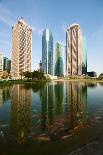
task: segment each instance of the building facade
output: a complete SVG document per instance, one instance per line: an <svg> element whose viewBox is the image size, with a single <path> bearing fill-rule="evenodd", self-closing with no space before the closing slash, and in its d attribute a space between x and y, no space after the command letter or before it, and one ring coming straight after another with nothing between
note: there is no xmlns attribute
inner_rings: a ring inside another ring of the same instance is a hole
<svg viewBox="0 0 103 155"><path fill-rule="evenodd" d="M42 71L45 73L43 74L48 74L53 75L53 38L52 33L49 29L45 29L43 32L42 39Z"/></svg>
<svg viewBox="0 0 103 155"><path fill-rule="evenodd" d="M12 55L11 64L12 74L14 78L20 78L20 74L23 72L27 71L31 71L31 61L32 45L32 31L22 17L13 28L12 26Z"/></svg>
<svg viewBox="0 0 103 155"><path fill-rule="evenodd" d="M0 53L0 72L4 71L3 70L4 65L2 64L4 64L3 61L4 63L3 58L3 53Z"/></svg>
<svg viewBox="0 0 103 155"><path fill-rule="evenodd" d="M66 72L67 76L69 75L73 76L74 75L82 75L82 33L80 27L80 25L78 24L73 24L69 26L66 32Z"/></svg>
<svg viewBox="0 0 103 155"><path fill-rule="evenodd" d="M87 74L87 54L86 43L86 39L83 35L82 37L82 74L85 75Z"/></svg>
<svg viewBox="0 0 103 155"><path fill-rule="evenodd" d="M41 72L42 72L42 62L40 60L39 64L39 68L38 71Z"/></svg>
<svg viewBox="0 0 103 155"><path fill-rule="evenodd" d="M9 58L4 57L3 59L4 61L3 70L7 70L8 73L10 73L11 69L11 60L7 59Z"/></svg>
<svg viewBox="0 0 103 155"><path fill-rule="evenodd" d="M1 78L4 66L3 53L0 53L0 76Z"/></svg>
<svg viewBox="0 0 103 155"><path fill-rule="evenodd" d="M94 71L90 71L92 72L87 72L87 75L91 77L97 77L97 73Z"/></svg>
<svg viewBox="0 0 103 155"><path fill-rule="evenodd" d="M55 59L54 62L54 72L55 76L64 76L64 69L65 71L64 64L64 48L62 44L58 42L56 44L54 58Z"/></svg>

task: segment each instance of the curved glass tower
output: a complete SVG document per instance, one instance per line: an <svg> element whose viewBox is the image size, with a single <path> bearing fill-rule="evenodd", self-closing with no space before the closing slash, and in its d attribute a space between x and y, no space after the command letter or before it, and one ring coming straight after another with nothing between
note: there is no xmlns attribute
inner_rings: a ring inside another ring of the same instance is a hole
<svg viewBox="0 0 103 155"><path fill-rule="evenodd" d="M87 71L87 54L86 43L86 39L83 35L82 37L82 74L86 75Z"/></svg>
<svg viewBox="0 0 103 155"><path fill-rule="evenodd" d="M43 32L42 39L42 71L45 73L43 74L48 74L53 75L53 38L52 33L49 29L45 29Z"/></svg>
<svg viewBox="0 0 103 155"><path fill-rule="evenodd" d="M63 45L58 42L56 43L55 54L55 76L64 76L64 50Z"/></svg>

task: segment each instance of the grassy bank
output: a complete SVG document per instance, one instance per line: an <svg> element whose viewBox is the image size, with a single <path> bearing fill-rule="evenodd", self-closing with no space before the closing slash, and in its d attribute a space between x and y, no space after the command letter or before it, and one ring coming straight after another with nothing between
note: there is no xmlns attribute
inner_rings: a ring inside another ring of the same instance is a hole
<svg viewBox="0 0 103 155"><path fill-rule="evenodd" d="M38 85L48 82L47 80L7 80L9 81L3 80L5 81L0 81L0 86L7 86L15 84L40 84Z"/></svg>
<svg viewBox="0 0 103 155"><path fill-rule="evenodd" d="M35 83L40 84L48 82L50 82L50 80L3 80L1 81L0 82L0 86L7 86L15 84L34 84ZM95 79L74 79L72 78L68 79L70 78L67 79L63 78L65 79L61 79L51 80L52 81L64 81L77 82L81 82L94 83L98 83L96 82L100 83L103 83L103 80Z"/></svg>
<svg viewBox="0 0 103 155"><path fill-rule="evenodd" d="M71 79L67 78L69 79L57 79L52 81L71 81L84 82L99 82L103 83L103 80L95 79L75 79L69 78Z"/></svg>

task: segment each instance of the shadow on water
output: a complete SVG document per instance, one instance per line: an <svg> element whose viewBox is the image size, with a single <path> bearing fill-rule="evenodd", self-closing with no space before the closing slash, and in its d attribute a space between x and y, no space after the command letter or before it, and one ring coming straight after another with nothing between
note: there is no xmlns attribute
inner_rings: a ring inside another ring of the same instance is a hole
<svg viewBox="0 0 103 155"><path fill-rule="evenodd" d="M26 89L32 89L32 90L34 93L37 92L45 86L46 82L38 82L34 83L28 83L21 85Z"/></svg>
<svg viewBox="0 0 103 155"><path fill-rule="evenodd" d="M100 84L98 85L103 86L103 83L101 82L98 83Z"/></svg>
<svg viewBox="0 0 103 155"><path fill-rule="evenodd" d="M10 100L10 96L11 88L13 87L9 86L6 86L8 87L0 87L0 104L1 102L4 103L6 101Z"/></svg>
<svg viewBox="0 0 103 155"><path fill-rule="evenodd" d="M97 83L87 83L87 85L89 88L93 88L97 87Z"/></svg>

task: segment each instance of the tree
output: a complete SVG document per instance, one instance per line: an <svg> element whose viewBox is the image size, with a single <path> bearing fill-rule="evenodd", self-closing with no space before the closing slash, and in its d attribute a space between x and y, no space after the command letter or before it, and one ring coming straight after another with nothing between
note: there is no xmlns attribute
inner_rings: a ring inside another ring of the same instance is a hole
<svg viewBox="0 0 103 155"><path fill-rule="evenodd" d="M7 70L4 70L2 73L2 78L4 79L8 78L9 74L8 74Z"/></svg>
<svg viewBox="0 0 103 155"><path fill-rule="evenodd" d="M36 78L39 79L45 79L44 73L37 71L34 70L33 74L32 72L32 79Z"/></svg>
<svg viewBox="0 0 103 155"><path fill-rule="evenodd" d="M28 79L32 78L32 72L27 71L23 73L24 77Z"/></svg>
<svg viewBox="0 0 103 155"><path fill-rule="evenodd" d="M98 79L102 80L103 78L103 73L101 73L98 78Z"/></svg>

